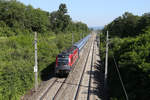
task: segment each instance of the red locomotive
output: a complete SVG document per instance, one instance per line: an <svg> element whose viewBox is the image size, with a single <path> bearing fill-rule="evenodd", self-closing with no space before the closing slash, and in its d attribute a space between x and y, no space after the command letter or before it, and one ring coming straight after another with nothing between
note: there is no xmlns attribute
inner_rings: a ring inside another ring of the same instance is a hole
<svg viewBox="0 0 150 100"><path fill-rule="evenodd" d="M74 46L65 51L59 54L56 58L56 64L55 73L58 74L68 74L77 60L79 56L79 51L77 47Z"/></svg>
<svg viewBox="0 0 150 100"><path fill-rule="evenodd" d="M58 74L65 74L63 73L68 74L78 59L79 58L79 54L81 50L87 42L91 35L89 35L87 36L78 42L74 44L73 45L72 47L65 51L59 54L56 58L56 62L55 73Z"/></svg>

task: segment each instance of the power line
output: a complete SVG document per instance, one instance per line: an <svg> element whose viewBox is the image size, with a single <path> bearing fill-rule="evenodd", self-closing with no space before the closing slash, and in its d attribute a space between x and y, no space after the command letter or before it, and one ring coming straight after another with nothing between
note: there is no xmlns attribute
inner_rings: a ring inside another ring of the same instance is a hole
<svg viewBox="0 0 150 100"><path fill-rule="evenodd" d="M124 84L122 80L122 78L118 67L115 59L114 55L112 54L115 65L115 67L117 71L121 84L123 88L124 94L125 92L126 100L129 100L128 97Z"/></svg>

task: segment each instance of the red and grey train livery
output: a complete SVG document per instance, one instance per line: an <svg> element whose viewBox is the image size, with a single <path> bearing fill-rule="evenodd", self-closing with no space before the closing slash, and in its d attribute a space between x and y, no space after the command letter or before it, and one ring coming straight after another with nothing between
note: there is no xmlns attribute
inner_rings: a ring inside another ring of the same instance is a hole
<svg viewBox="0 0 150 100"><path fill-rule="evenodd" d="M56 62L55 73L58 74L68 74L71 70L72 69L74 64L75 64L79 57L80 52L81 50L87 42L91 35L89 35L87 36L79 41L80 42L77 42L70 48L66 50L59 54L58 55L56 58Z"/></svg>

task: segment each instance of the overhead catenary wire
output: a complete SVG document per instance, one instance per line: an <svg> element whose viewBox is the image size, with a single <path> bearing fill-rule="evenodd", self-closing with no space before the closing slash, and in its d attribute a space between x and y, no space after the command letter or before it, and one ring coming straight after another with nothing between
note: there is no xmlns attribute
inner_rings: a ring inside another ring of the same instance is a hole
<svg viewBox="0 0 150 100"><path fill-rule="evenodd" d="M125 88L121 75L117 64L115 58L113 54L112 54L115 65L115 67L117 71L119 78L120 81L125 95L126 99L127 100L129 100L128 95Z"/></svg>

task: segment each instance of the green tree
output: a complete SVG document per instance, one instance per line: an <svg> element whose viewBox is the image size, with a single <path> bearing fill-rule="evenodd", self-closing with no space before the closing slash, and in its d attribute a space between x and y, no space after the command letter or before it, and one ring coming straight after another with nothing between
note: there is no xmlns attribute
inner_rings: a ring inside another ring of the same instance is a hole
<svg viewBox="0 0 150 100"><path fill-rule="evenodd" d="M131 13L127 12L126 12L121 16L120 16L113 21L104 28L103 32L106 33L107 30L110 31L110 35L113 37L117 36L118 37L126 37L130 36L132 37L137 35L136 33L136 29L135 31L139 18L139 16L136 16Z"/></svg>
<svg viewBox="0 0 150 100"><path fill-rule="evenodd" d="M71 19L69 15L67 15L67 9L65 4L60 4L59 9L58 11L55 11L51 13L50 21L52 25L52 30L58 33L60 31L64 32L65 30L66 32L67 27L68 29L69 24L71 21Z"/></svg>
<svg viewBox="0 0 150 100"><path fill-rule="evenodd" d="M137 33L142 33L146 27L150 26L150 13L146 13L144 14L143 14L138 22L136 30Z"/></svg>

